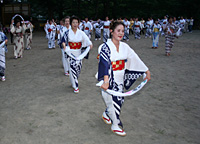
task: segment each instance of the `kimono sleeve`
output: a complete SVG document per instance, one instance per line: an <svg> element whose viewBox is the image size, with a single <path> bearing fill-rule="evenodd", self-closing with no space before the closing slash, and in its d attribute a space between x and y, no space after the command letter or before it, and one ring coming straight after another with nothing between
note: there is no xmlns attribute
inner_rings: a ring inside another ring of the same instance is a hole
<svg viewBox="0 0 200 144"><path fill-rule="evenodd" d="M105 44L100 48L98 49L102 49L100 51L100 55L98 69L98 81L99 81L103 80L105 75L109 75L110 63L111 65L110 60L110 53L109 48L108 50Z"/></svg>
<svg viewBox="0 0 200 144"><path fill-rule="evenodd" d="M128 51L128 55L127 60L126 69L133 71L136 71L145 72L149 69L148 68L139 57L134 51L135 50L132 50L129 46L127 47Z"/></svg>
<svg viewBox="0 0 200 144"><path fill-rule="evenodd" d="M85 33L81 31L82 37L82 47L86 47L92 45L92 43L89 38Z"/></svg>

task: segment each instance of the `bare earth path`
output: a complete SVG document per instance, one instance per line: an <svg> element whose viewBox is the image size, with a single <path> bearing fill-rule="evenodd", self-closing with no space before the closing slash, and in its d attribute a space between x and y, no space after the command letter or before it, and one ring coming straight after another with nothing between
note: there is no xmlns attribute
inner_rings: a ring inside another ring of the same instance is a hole
<svg viewBox="0 0 200 144"><path fill-rule="evenodd" d="M194 31L192 34L188 33L175 40L175 44L170 57L165 57L164 44L164 37L160 38L160 45L158 50L151 49L152 39L144 39L143 35L141 40L137 40L131 35L128 43L136 52L150 69L152 76L152 80L138 93L134 96L125 99L125 102L122 108L121 119L128 136L120 137L112 133L109 126L102 121L101 116L105 108L100 92L100 88L94 87L97 81L94 77L97 70L97 48L103 42L93 41L94 47L90 53L90 60L84 60L83 67L79 80L79 84L80 94L74 94L70 84L69 77L64 76L61 59L61 52L59 48L52 50L47 49L47 40L45 39L44 32L35 32L33 39L32 50L25 50L23 59L13 59L13 45L8 45L9 51L6 56L6 82L0 82L0 144L117 144L200 144L200 52L200 31Z"/></svg>

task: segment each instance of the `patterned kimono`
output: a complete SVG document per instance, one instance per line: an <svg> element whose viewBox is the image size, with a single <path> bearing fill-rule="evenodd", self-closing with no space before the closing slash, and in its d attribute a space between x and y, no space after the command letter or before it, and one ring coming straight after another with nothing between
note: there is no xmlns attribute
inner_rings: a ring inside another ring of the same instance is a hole
<svg viewBox="0 0 200 144"><path fill-rule="evenodd" d="M104 76L107 75L109 76L109 89L120 92L123 92L124 88L129 89L136 79L140 77L143 73L147 71L148 69L138 56L126 43L122 42L120 42L119 48L119 52L117 52L116 48L112 41L108 39L108 41L99 47L100 51L100 55L98 71L98 79L99 81L104 80ZM103 90L102 91L102 95L106 105L106 109L105 112L107 116L111 119L113 125L118 125L123 127L123 125L119 117L120 115L122 105L124 102L124 97L120 97L112 95Z"/></svg>
<svg viewBox="0 0 200 144"><path fill-rule="evenodd" d="M159 40L159 36L161 29L161 25L159 24L154 24L153 27L153 42L152 47L153 47L157 48L158 46Z"/></svg>
<svg viewBox="0 0 200 144"><path fill-rule="evenodd" d="M62 61L64 69L65 75L67 75L69 71L69 66L68 62L67 57L65 54L64 49L62 47L62 43L61 42L63 37L66 31L67 32L70 28L71 30L71 25L68 30L68 28L63 26L60 30L60 43L59 44L61 49L62 55Z"/></svg>
<svg viewBox="0 0 200 144"><path fill-rule="evenodd" d="M24 45L24 40L23 35L25 31L26 28L25 25L17 27L16 27L11 24L11 32L14 36L14 54L15 58L18 58L23 57Z"/></svg>
<svg viewBox="0 0 200 144"><path fill-rule="evenodd" d="M83 50L82 49L82 48L92 45L92 43L86 34L82 31L78 29L77 30L75 34L72 29L68 29L70 30L66 31L62 39L62 43L64 42L66 45L66 49L69 49L71 54L76 57L80 56ZM70 80L73 88L76 89L78 88L78 78L81 71L82 65L82 60L77 60L70 56L71 55L66 54L66 55L68 62L69 66Z"/></svg>
<svg viewBox="0 0 200 144"><path fill-rule="evenodd" d="M48 46L48 48L51 48L49 49L54 48L55 48L55 40L56 30L56 26L53 24L49 25L51 24L47 24L46 26L47 32Z"/></svg>
<svg viewBox="0 0 200 144"><path fill-rule="evenodd" d="M170 53L172 48L174 44L174 40L176 36L175 36L177 31L179 30L179 27L173 23L172 24L168 23L166 26L167 30L165 33L165 47L166 53Z"/></svg>
<svg viewBox="0 0 200 144"><path fill-rule="evenodd" d="M101 27L100 26L102 25L98 24L101 22L98 22L93 25L93 26L95 30L95 37L96 41L98 38L100 41L101 37Z"/></svg>
<svg viewBox="0 0 200 144"><path fill-rule="evenodd" d="M89 31L93 30L92 24L88 21L89 22L84 22L84 31L86 35L90 38L91 38L91 32Z"/></svg>
<svg viewBox="0 0 200 144"><path fill-rule="evenodd" d="M184 29L186 21L184 19L180 19L179 23L180 22L181 33L182 32L184 32Z"/></svg>
<svg viewBox="0 0 200 144"><path fill-rule="evenodd" d="M152 26L151 28L151 23L152 22L148 21L146 23L146 27L145 25L146 29L145 38L149 38L147 37L151 38L151 30Z"/></svg>
<svg viewBox="0 0 200 144"><path fill-rule="evenodd" d="M107 40L110 36L110 29L109 31L110 27L110 23L111 23L109 20L104 22L103 35L103 42L107 42Z"/></svg>
<svg viewBox="0 0 200 144"><path fill-rule="evenodd" d="M162 29L161 36L164 36L165 35L164 30L165 29L168 22L168 19L164 19L162 22L161 27L162 25Z"/></svg>
<svg viewBox="0 0 200 144"><path fill-rule="evenodd" d="M138 22L135 21L134 27L135 35L135 39L140 39L140 32L141 26L141 22L137 21Z"/></svg>
<svg viewBox="0 0 200 144"><path fill-rule="evenodd" d="M128 41L129 39L129 28L130 22L128 21L123 20L125 21L123 22L125 26L124 32L124 36L123 39Z"/></svg>
<svg viewBox="0 0 200 144"><path fill-rule="evenodd" d="M25 48L27 49L31 49L32 37L32 33L33 25L32 24L28 24L26 27L25 34Z"/></svg>
<svg viewBox="0 0 200 144"><path fill-rule="evenodd" d="M7 39L6 35L2 32L0 32L0 78L4 77L5 75L5 70L6 66L5 65L5 51L7 51L7 49L5 44L5 40Z"/></svg>

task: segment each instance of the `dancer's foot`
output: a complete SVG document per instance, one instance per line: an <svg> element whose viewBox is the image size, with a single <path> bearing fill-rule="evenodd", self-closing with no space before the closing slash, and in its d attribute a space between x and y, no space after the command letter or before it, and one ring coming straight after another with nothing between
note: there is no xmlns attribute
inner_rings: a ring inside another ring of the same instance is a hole
<svg viewBox="0 0 200 144"><path fill-rule="evenodd" d="M2 78L1 76L1 81L5 81L6 80L4 75Z"/></svg>
<svg viewBox="0 0 200 144"><path fill-rule="evenodd" d="M112 125L111 128L112 131L116 134L120 136L126 136L126 132L122 129L118 127L120 126L116 125Z"/></svg>
<svg viewBox="0 0 200 144"><path fill-rule="evenodd" d="M110 119L105 112L103 112L102 117L102 118L105 123L110 125L111 124L112 124Z"/></svg>
<svg viewBox="0 0 200 144"><path fill-rule="evenodd" d="M69 72L65 72L65 75L68 76L69 76Z"/></svg>
<svg viewBox="0 0 200 144"><path fill-rule="evenodd" d="M74 93L78 94L79 93L79 89L77 88L75 88L74 91Z"/></svg>

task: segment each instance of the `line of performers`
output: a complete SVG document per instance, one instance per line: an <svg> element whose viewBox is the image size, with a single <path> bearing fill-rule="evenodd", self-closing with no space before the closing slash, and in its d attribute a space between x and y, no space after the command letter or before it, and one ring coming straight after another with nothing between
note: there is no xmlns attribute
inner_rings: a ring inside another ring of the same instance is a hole
<svg viewBox="0 0 200 144"><path fill-rule="evenodd" d="M15 59L20 58L24 57L23 56L24 49L30 50L31 49L32 37L33 26L31 22L29 21L25 21L13 20L11 21L10 30L14 37L14 57Z"/></svg>
<svg viewBox="0 0 200 144"><path fill-rule="evenodd" d="M101 91L103 99L106 105L106 108L102 115L102 119L106 124L111 125L111 130L116 134L121 136L125 136L126 132L124 131L122 122L120 118L121 108L124 102L124 97L116 95L112 95L105 90L109 90L107 89L123 93L125 89L129 89L130 87L141 75L146 74L145 80L149 81L151 78L150 72L148 68L130 46L122 41L123 40L129 41L129 30L133 28L133 32L135 35L135 39L140 39L140 33L143 28L146 28L145 38L153 36L153 41L152 48L158 48L159 36L160 34L164 33L165 37L165 43L166 55L169 56L174 42L175 37L180 36L182 29L179 25L175 24L174 18L170 17L167 18L161 22L158 18L154 21L150 17L147 22L140 22L137 17L131 27L131 23L127 19L114 21L112 20L110 21L107 16L105 21L98 20L94 22L89 22L87 17L82 23L79 18L75 16L64 18L58 26L53 20L46 24L45 29L47 35L49 48L55 48L55 39L53 38L56 34L57 30L58 37L57 42L61 49L62 54L62 58L65 75L69 75L71 84L73 88L74 93L79 93L79 89L78 80L81 70L82 66L82 61L85 56L80 58L85 52L87 48L91 49L93 46L91 41L91 37L93 29L95 30L95 40L101 40L101 29L103 29L103 41L104 43L99 46L98 51L98 63L98 72L96 76L99 81L103 81L103 84L101 86Z"/></svg>
<svg viewBox="0 0 200 144"><path fill-rule="evenodd" d="M14 37L14 57L15 59L20 58L24 57L23 56L24 47L28 50L32 49L31 48L32 38L32 33L33 27L32 23L28 21L13 20L11 21L10 30ZM5 53L8 52L7 46L8 40L8 39L5 34L1 31L0 32L0 78L3 82L4 81L6 80L5 75L6 64L5 57ZM1 27L0 30L2 29Z"/></svg>

